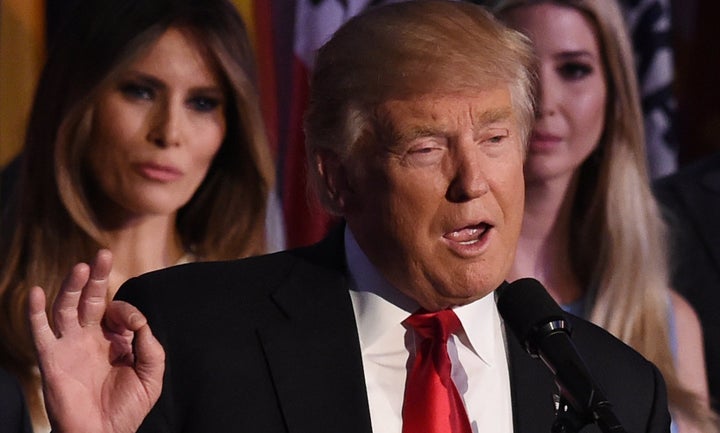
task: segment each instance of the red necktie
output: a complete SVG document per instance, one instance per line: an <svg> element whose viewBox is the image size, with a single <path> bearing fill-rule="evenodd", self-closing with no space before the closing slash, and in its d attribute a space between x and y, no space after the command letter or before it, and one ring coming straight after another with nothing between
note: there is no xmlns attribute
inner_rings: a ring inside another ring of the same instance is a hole
<svg viewBox="0 0 720 433"><path fill-rule="evenodd" d="M402 412L403 424L403 433L468 433L472 432L462 399L451 377L451 363L447 351L447 337L461 328L459 320L452 310L443 310L435 313L415 313L402 323L414 329L419 339L416 345L416 356L407 381Z"/></svg>

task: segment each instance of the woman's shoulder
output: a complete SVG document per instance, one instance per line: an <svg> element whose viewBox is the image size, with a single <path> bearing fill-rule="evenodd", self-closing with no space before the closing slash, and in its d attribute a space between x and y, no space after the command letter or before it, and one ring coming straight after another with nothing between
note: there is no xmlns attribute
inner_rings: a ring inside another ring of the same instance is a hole
<svg viewBox="0 0 720 433"><path fill-rule="evenodd" d="M701 324L698 315L688 301L674 290L670 290L672 322L672 333L675 339L675 354L678 376L681 383L704 399L708 398L707 374L705 364L704 344Z"/></svg>
<svg viewBox="0 0 720 433"><path fill-rule="evenodd" d="M672 319L677 333L677 338L679 342L697 342L702 343L702 331L699 317L694 309L684 297L674 290L669 289Z"/></svg>
<svg viewBox="0 0 720 433"><path fill-rule="evenodd" d="M686 330L692 331L694 327L701 338L702 334L699 317L693 306L679 293L673 289L669 289L671 311L678 326Z"/></svg>

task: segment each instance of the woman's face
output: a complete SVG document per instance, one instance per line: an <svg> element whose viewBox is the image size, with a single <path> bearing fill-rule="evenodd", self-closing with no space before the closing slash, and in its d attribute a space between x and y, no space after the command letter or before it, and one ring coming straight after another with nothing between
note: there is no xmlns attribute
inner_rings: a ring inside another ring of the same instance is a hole
<svg viewBox="0 0 720 433"><path fill-rule="evenodd" d="M122 220L153 215L171 215L188 202L203 180L225 136L226 130L225 108L226 96L216 71L201 53L193 39L172 27L163 34L104 90L95 106L88 155L88 160L92 176L110 206L99 210L102 216Z"/></svg>
<svg viewBox="0 0 720 433"><path fill-rule="evenodd" d="M602 57L593 24L580 12L575 9L550 3L542 3L536 5L517 7L504 14L508 24L528 35L534 43L540 62L540 99L539 112L530 142L525 169L527 183L542 182L572 175L587 158L597 146L604 128L607 93L607 87Z"/></svg>

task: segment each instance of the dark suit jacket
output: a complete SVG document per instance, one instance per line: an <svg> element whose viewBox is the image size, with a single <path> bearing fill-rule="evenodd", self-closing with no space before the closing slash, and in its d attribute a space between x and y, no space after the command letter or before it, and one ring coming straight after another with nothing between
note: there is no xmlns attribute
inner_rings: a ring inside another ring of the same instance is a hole
<svg viewBox="0 0 720 433"><path fill-rule="evenodd" d="M13 433L31 433L32 429L27 406L20 385L16 379L4 370L0 369L0 432Z"/></svg>
<svg viewBox="0 0 720 433"><path fill-rule="evenodd" d="M683 168L673 175L656 181L655 186L656 195L661 204L673 234L672 257L673 285L693 306L699 315L703 328L708 376L711 394L715 408L720 410L720 152L710 157Z"/></svg>
<svg viewBox="0 0 720 433"><path fill-rule="evenodd" d="M117 297L130 301L147 315L154 333L160 339L167 353L167 365L162 396L144 423L141 432L244 432L371 433L371 426L359 342L348 286L341 235L339 231L316 246L233 262L189 264L153 273L128 281ZM575 339L606 395L616 405L616 411L628 432L667 432L669 423L664 385L660 375L653 365L602 330L578 319L575 325ZM540 362L529 357L511 336L508 341L515 433L547 433L554 418L552 395L555 389L552 376Z"/></svg>

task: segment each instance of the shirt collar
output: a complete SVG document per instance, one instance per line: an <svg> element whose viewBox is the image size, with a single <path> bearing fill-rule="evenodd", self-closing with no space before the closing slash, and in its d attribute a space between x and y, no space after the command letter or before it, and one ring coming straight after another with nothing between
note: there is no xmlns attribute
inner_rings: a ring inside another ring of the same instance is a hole
<svg viewBox="0 0 720 433"><path fill-rule="evenodd" d="M370 346L387 332L395 327L400 326L402 321L419 308L419 304L395 288L385 279L371 262L359 246L349 228L346 225L344 235L345 254L351 281L351 293L357 325L360 331L362 345L366 347ZM486 363L492 366L495 345L505 343L497 336L501 336L499 315L496 307L494 294L490 294L470 304L453 308L463 326L464 334L459 336L460 341L468 347Z"/></svg>

